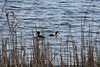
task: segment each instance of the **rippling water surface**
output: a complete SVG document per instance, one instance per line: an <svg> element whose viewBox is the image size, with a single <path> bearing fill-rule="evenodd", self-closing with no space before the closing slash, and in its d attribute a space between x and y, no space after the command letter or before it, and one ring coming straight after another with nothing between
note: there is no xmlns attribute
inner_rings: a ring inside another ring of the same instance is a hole
<svg viewBox="0 0 100 67"><path fill-rule="evenodd" d="M22 30L22 32L25 40L31 40L30 37L32 30L36 31L35 25L36 23L37 30L42 32L40 33L44 35L45 35L47 41L50 41L53 45L55 49L60 49L61 40L62 38L62 44L64 44L66 43L67 35L73 35L74 38L72 39L75 39L77 47L81 47L80 46L81 38L81 21L84 22L84 18L86 15L85 24L85 35L88 36L87 32L88 32L89 27L89 23L92 28L90 29L94 32L99 31L100 23L100 1L98 0L90 1L92 0L8 0L8 1L5 6L6 11L13 11L17 17L17 22L19 22L18 30L17 30L19 35ZM2 13L2 10L4 6L5 1L4 0L0 0L0 13L2 16L2 18L0 20L0 33L4 32L5 35L8 33L5 33L6 32L9 32L8 27L9 29L7 22L4 11ZM53 37L49 37L46 35L48 35L55 32L55 31L59 31L58 37L57 38ZM96 34L97 33L93 33L94 38ZM27 45L25 46L29 47L32 45ZM70 51L72 51L71 48ZM69 47L71 47L70 45ZM81 48L77 48L79 49Z"/></svg>

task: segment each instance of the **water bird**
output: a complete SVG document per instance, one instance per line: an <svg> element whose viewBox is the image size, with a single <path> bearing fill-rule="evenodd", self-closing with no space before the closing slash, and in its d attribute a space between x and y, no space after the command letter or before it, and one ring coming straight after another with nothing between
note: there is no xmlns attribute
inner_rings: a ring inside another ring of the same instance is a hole
<svg viewBox="0 0 100 67"><path fill-rule="evenodd" d="M43 35L40 35L40 31L37 31L37 37L41 38L45 38L44 37Z"/></svg>
<svg viewBox="0 0 100 67"><path fill-rule="evenodd" d="M56 35L60 32L56 31L55 34L50 34L47 36L58 36Z"/></svg>

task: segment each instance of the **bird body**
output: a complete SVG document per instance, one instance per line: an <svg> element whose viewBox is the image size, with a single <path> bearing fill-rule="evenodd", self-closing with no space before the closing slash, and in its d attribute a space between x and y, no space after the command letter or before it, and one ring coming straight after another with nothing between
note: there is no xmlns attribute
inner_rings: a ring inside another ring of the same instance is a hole
<svg viewBox="0 0 100 67"><path fill-rule="evenodd" d="M45 38L44 37L43 35L40 35L40 31L37 31L37 37L41 38Z"/></svg>
<svg viewBox="0 0 100 67"><path fill-rule="evenodd" d="M55 34L50 34L47 36L57 36L58 31L56 31Z"/></svg>

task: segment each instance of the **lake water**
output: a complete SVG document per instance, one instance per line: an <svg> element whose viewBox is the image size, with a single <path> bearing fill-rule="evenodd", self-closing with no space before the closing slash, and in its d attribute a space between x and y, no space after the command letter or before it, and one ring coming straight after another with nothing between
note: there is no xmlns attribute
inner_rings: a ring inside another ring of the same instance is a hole
<svg viewBox="0 0 100 67"><path fill-rule="evenodd" d="M96 37L96 33L95 32L99 31L100 23L100 1L98 0L65 0L8 0L5 6L5 9L7 12L12 11L14 12L17 18L17 22L19 22L18 27L18 34L20 34L22 30L23 35L23 39L25 39L25 42L29 45L26 45L28 49L29 48L32 46L28 44L32 42L31 41L30 35L32 31L36 31L37 28L37 31L41 31L41 34L45 35L46 41L52 42L50 43L54 45L53 46L54 50L57 51L60 49L61 40L62 38L62 45L64 45L66 43L67 35L73 35L73 39L77 42L75 43L79 50L80 50L81 36L81 22L84 22L84 18L86 15L85 24L85 36L88 36L89 25L89 23L91 27L91 31L94 32L93 35L94 39ZM9 28L6 18L6 15L4 11L2 13L2 10L4 6L5 1L4 0L0 0L0 18L1 16L0 23L0 33L4 32L5 35L7 35L9 34L5 32L9 32L8 28ZM48 37L47 35L51 34L52 32L53 34L57 31L59 31L58 37ZM68 50L71 51L72 51L72 48ZM72 47L70 44L69 47ZM36 23L36 28L35 26ZM70 37L69 39L71 39ZM19 36L20 38L20 35Z"/></svg>

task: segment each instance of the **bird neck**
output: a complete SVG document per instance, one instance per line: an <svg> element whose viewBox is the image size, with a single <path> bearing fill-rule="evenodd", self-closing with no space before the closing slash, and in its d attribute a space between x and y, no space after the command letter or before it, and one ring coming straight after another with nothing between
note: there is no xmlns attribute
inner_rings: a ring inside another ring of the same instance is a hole
<svg viewBox="0 0 100 67"><path fill-rule="evenodd" d="M57 35L57 32L55 32L55 35Z"/></svg>

